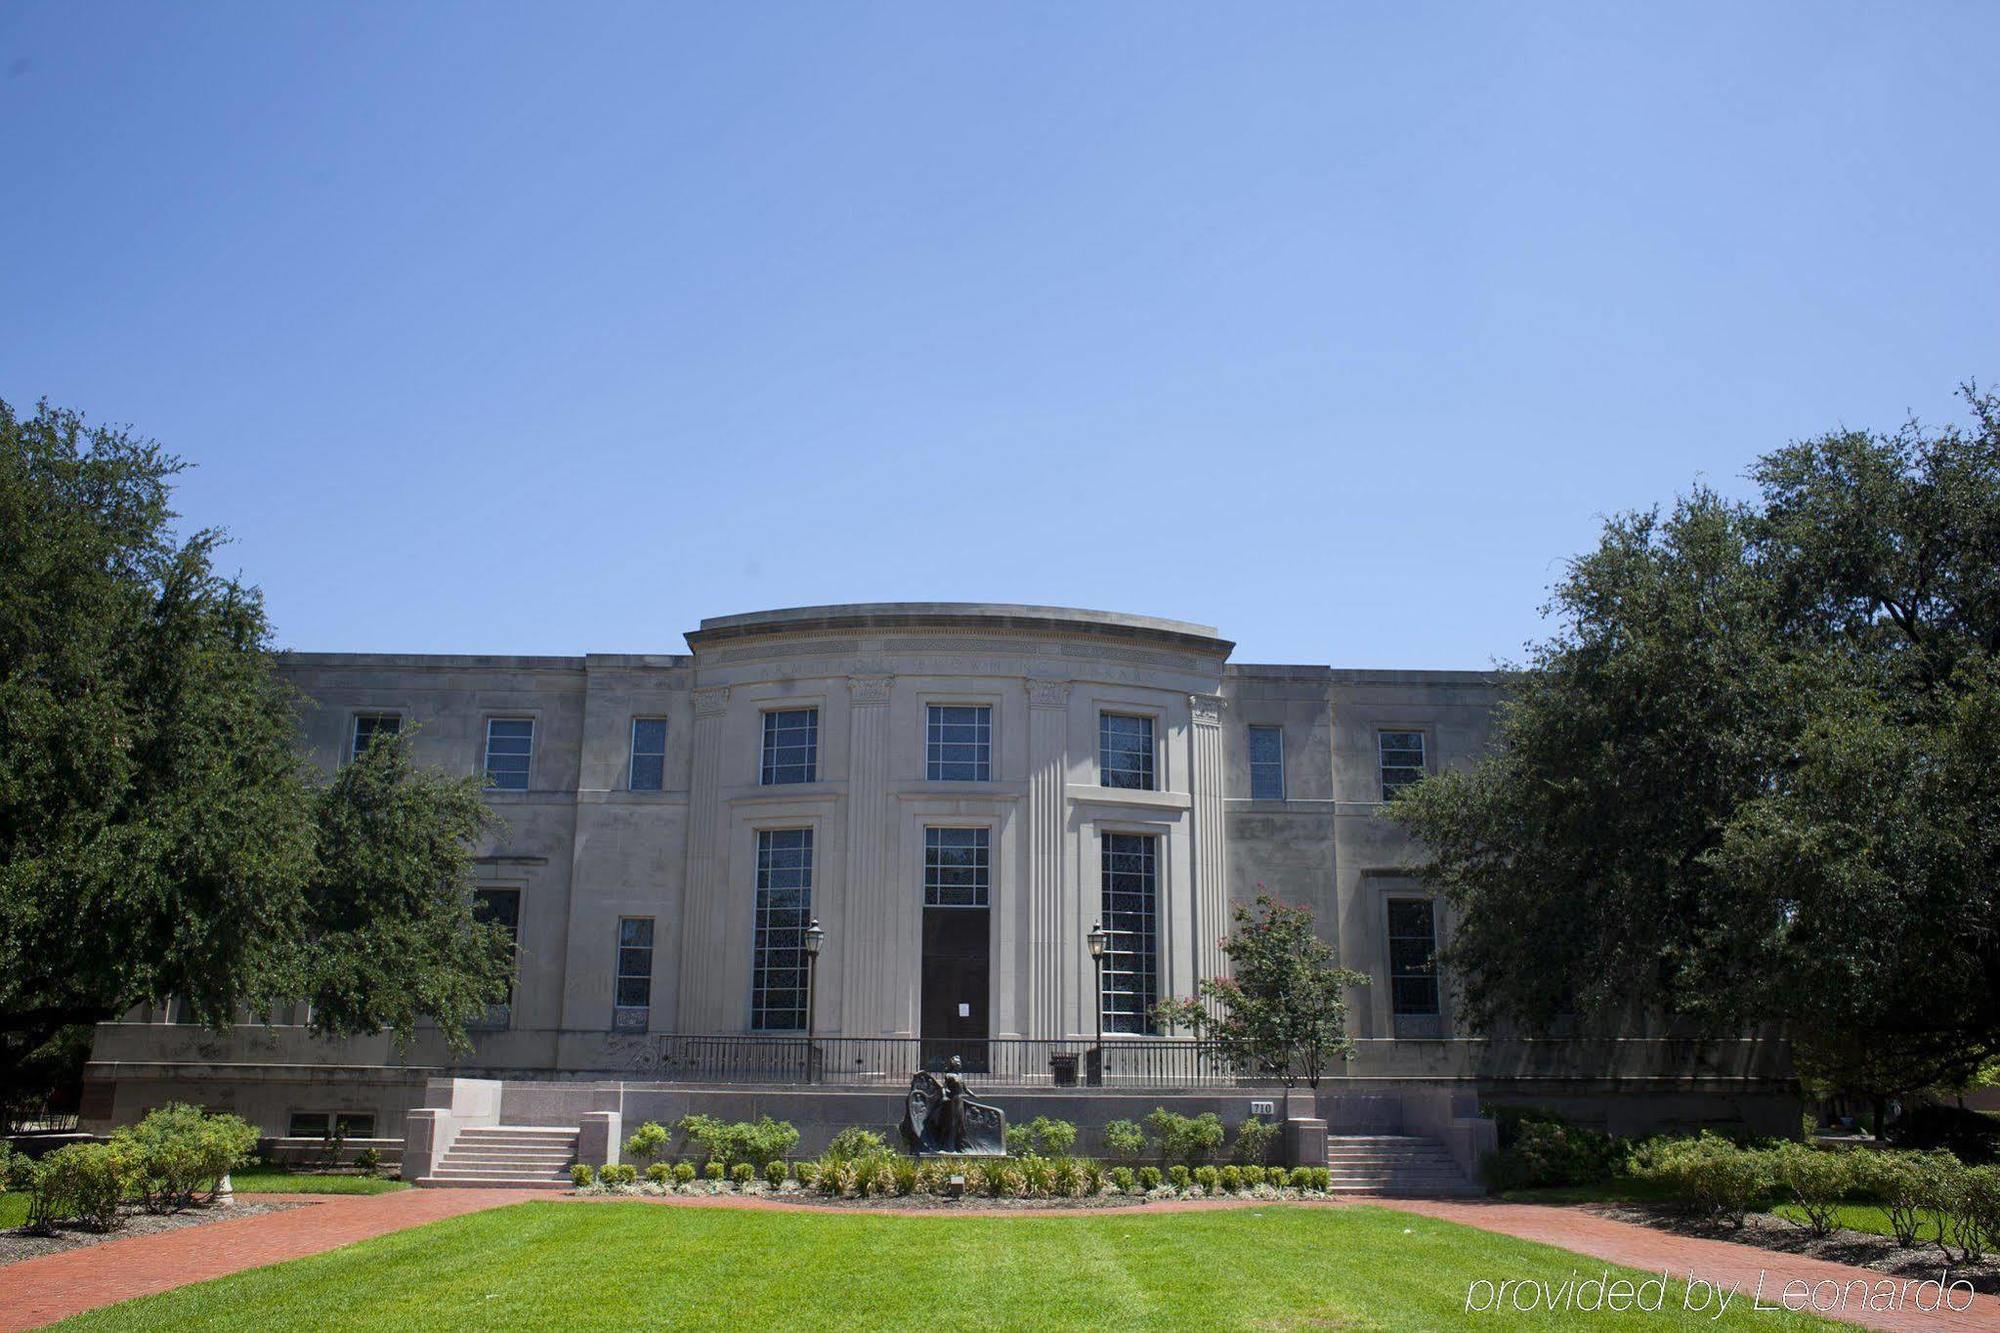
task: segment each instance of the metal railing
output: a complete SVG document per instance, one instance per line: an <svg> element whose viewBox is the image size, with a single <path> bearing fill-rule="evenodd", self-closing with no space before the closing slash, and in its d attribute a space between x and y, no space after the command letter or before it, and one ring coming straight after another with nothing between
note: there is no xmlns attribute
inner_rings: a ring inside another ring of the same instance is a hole
<svg viewBox="0 0 2000 1333"><path fill-rule="evenodd" d="M0 1106L0 1135L19 1135L39 1133L73 1133L78 1129L79 1117L74 1109L58 1110L46 1102L11 1104Z"/></svg>
<svg viewBox="0 0 2000 1333"><path fill-rule="evenodd" d="M1184 1039L1106 1036L1101 1049L1091 1040L911 1038L901 1037L808 1037L787 1035L694 1035L659 1034L644 1039L643 1055L632 1072L663 1081L774 1085L903 1086L920 1069L939 1071L956 1055L964 1072L984 1085L1145 1090L1278 1085L1284 1080L1270 1070L1237 1070L1215 1045Z"/></svg>

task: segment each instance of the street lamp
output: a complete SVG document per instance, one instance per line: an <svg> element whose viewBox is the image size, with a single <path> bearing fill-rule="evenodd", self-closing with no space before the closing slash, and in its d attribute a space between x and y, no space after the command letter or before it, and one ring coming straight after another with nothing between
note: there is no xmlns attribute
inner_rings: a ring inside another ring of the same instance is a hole
<svg viewBox="0 0 2000 1333"><path fill-rule="evenodd" d="M1099 921L1093 925L1086 938L1089 952L1094 964L1096 979L1094 1010L1096 1023L1096 1044L1093 1051L1093 1065L1090 1082L1101 1086L1103 1078L1102 974L1104 955L1109 939L1109 934Z"/></svg>
<svg viewBox="0 0 2000 1333"><path fill-rule="evenodd" d="M807 1042L807 1082L817 1082L816 1049L814 1044L816 988L816 962L824 942L826 932L822 928L816 918L812 918L803 934L802 944L806 958L808 975L807 982L806 1030Z"/></svg>

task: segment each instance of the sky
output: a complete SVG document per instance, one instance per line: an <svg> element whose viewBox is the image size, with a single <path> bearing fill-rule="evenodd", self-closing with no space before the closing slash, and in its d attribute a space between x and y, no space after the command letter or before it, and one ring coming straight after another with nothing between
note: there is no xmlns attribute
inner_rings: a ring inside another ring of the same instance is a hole
<svg viewBox="0 0 2000 1333"><path fill-rule="evenodd" d="M547 653L676 652L701 617L783 606L882 600L987 600L1107 608L1218 625L1241 661L1471 669L1520 656L1551 585L1612 514L1665 501L1699 480L1737 494L1757 453L1832 429L1954 419L1962 381L2000 382L1999 4L709 4L2 3L0 18L0 396L21 409L42 398L152 437L194 464L177 497L186 525L227 528L229 567L263 588L281 646L309 650Z"/></svg>

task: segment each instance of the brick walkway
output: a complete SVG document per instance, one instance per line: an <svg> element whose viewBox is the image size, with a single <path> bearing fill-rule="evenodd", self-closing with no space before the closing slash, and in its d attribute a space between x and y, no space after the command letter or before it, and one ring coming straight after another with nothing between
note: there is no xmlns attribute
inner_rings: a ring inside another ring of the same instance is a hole
<svg viewBox="0 0 2000 1333"><path fill-rule="evenodd" d="M1886 1275L1875 1271L1723 1241L1689 1237L1604 1217L1581 1208L1479 1201L1411 1200L1370 1200L1387 1207L1548 1244L1627 1267L1740 1287L1736 1309L1752 1303L1762 1276L1764 1305L1779 1306L1785 1284L1791 1280L1842 1285L1860 1278L1878 1284ZM1879 1313L1860 1308L1859 1299L1829 1316L1884 1330L2000 1330L2000 1297L1978 1294L1964 1313L1953 1313L1941 1306L1932 1314L1908 1308L1916 1288L1911 1287L1902 1312Z"/></svg>
<svg viewBox="0 0 2000 1333"><path fill-rule="evenodd" d="M310 1204L286 1211L103 1243L0 1267L0 1333L40 1326L100 1306L331 1249L408 1227L518 1202L573 1197L536 1191L423 1189L373 1196L256 1196ZM1724 1241L1686 1237L1597 1215L1579 1208L1472 1201L1357 1200L1551 1245L1617 1265L1739 1287L1736 1308L1749 1305L1763 1277L1765 1304L1776 1305L1785 1282L1795 1278L1814 1283L1880 1282L1881 1273ZM1877 1329L1950 1331L2000 1329L2000 1297L1980 1294L1968 1311L1876 1313L1849 1307L1839 1317ZM828 1207L771 1200L697 1197L648 1199L659 1205L834 1211ZM928 1216L979 1215L991 1216L1088 1215L1065 1209L1001 1210L867 1209L862 1211ZM1264 1206L1255 1200L1216 1200L1134 1206L1144 1212Z"/></svg>
<svg viewBox="0 0 2000 1333"><path fill-rule="evenodd" d="M551 1195L534 1191L414 1189L372 1196L242 1196L309 1204L289 1210L114 1240L0 1266L0 1333L40 1326L97 1307L328 1250L428 1222Z"/></svg>

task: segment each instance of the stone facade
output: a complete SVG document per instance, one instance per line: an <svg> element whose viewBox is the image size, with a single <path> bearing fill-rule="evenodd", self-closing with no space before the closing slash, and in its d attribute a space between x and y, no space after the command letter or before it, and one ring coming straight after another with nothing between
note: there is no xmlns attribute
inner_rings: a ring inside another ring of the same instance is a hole
<svg viewBox="0 0 2000 1333"><path fill-rule="evenodd" d="M519 969L513 1000L462 1059L425 1036L400 1054L384 1038L325 1043L282 1023L208 1033L148 1011L100 1029L86 1095L86 1120L108 1126L175 1095L233 1108L283 1135L301 1112L371 1116L374 1137L395 1138L429 1078L452 1072L523 1078L644 1077L647 1043L660 1034L748 1034L759 1010L759 952L760 869L774 835L810 830L809 908L826 933L814 988L814 1032L849 1037L928 1037L944 1018L987 1038L1090 1038L1099 1015L1087 935L1104 914L1105 848L1143 846L1151 863L1156 996L1192 994L1197 977L1218 973L1230 906L1266 888L1311 910L1346 962L1373 979L1353 1000L1362 1053L1345 1080L1442 1082L1589 1108L1624 1092L1671 1093L1695 1108L1681 1119L1742 1119L1782 1089L1782 1054L1753 1041L1691 1051L1647 1035L1597 1046L1471 1041L1453 1028L1448 978L1431 1014L1392 1002L1389 904L1422 897L1408 870L1414 850L1381 812L1385 755L1430 771L1467 762L1486 745L1497 689L1489 674L1230 664L1232 645L1207 626L1100 612L977 604L890 604L812 608L711 618L686 636L690 653L560 658L296 653L286 670L313 701L302 744L328 773L351 755L362 719L396 718L417 762L464 775L487 769L494 722L526 743L525 777L489 796L499 822L479 854L479 886L517 905ZM935 829L983 832L983 915L941 921L974 951L973 993L940 1010L926 983L927 843ZM984 771L933 773L934 706L984 720ZM770 715L811 711L815 752L806 781L770 782ZM1150 784L1109 786L1099 764L1105 715L1149 746ZM650 921L651 955L621 952L621 921ZM632 986L616 1004L621 957Z"/></svg>

